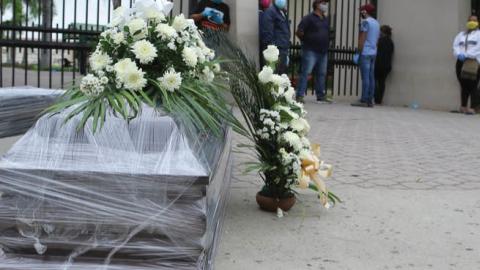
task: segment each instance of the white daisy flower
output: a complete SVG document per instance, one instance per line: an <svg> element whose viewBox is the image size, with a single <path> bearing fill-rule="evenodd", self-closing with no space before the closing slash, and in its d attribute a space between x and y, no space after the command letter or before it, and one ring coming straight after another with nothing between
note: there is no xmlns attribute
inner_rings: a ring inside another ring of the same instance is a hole
<svg viewBox="0 0 480 270"><path fill-rule="evenodd" d="M162 23L157 25L155 31L157 32L158 36L162 38L162 40L168 40L173 39L177 37L177 33L175 29L169 25L167 24Z"/></svg>

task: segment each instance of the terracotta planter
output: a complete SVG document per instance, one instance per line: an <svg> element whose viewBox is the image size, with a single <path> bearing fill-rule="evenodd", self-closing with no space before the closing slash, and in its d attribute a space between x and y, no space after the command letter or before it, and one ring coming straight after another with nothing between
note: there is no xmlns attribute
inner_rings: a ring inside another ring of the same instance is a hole
<svg viewBox="0 0 480 270"><path fill-rule="evenodd" d="M294 205L296 201L296 200L295 196L294 196L287 198L281 199L264 196L259 193L261 192L257 193L256 198L257 203L262 210L270 212L276 212L278 208L282 209L284 211L289 211Z"/></svg>

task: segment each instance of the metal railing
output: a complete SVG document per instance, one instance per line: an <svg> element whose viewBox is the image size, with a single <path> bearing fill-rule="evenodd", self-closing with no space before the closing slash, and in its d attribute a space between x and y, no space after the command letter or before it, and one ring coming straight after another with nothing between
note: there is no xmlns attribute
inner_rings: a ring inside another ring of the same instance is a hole
<svg viewBox="0 0 480 270"><path fill-rule="evenodd" d="M0 0L0 87L4 87L20 85L30 85L47 88L65 88L75 84L80 76L88 72L87 58L90 52L95 49L99 34L103 31L110 21L114 7L114 0ZM189 13L190 4L191 0L174 0L175 7L171 15L182 13ZM121 5L130 7L134 4L135 0L121 0Z"/></svg>

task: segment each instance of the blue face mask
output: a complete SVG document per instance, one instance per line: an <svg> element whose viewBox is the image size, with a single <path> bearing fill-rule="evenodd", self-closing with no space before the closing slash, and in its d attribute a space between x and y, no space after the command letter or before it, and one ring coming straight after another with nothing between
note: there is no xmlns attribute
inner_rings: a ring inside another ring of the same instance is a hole
<svg viewBox="0 0 480 270"><path fill-rule="evenodd" d="M212 0L214 3L219 4L223 2L223 0Z"/></svg>
<svg viewBox="0 0 480 270"><path fill-rule="evenodd" d="M287 4L286 0L275 0L275 6L280 9L284 9L285 8Z"/></svg>

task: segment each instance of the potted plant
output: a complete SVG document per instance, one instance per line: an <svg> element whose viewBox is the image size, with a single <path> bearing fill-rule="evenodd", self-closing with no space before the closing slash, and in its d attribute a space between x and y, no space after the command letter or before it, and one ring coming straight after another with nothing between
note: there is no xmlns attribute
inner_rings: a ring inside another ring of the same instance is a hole
<svg viewBox="0 0 480 270"><path fill-rule="evenodd" d="M230 43L231 51L230 58L236 59L225 69L232 75L230 79L232 93L244 118L252 144L239 146L253 148L257 156L257 161L248 164L247 172L258 171L264 183L263 187L257 194L256 199L261 209L268 211L276 211L281 215L282 211L287 211L295 204L295 188L309 188L316 191L323 206L327 208L339 201L338 197L327 190L324 180L331 175L333 167L320 161L320 145L312 144L307 137L310 128L303 105L295 101L295 92L287 75L279 75L274 72L279 56L279 50L274 46L270 46L262 53L267 63L257 75L255 66L240 50Z"/></svg>

